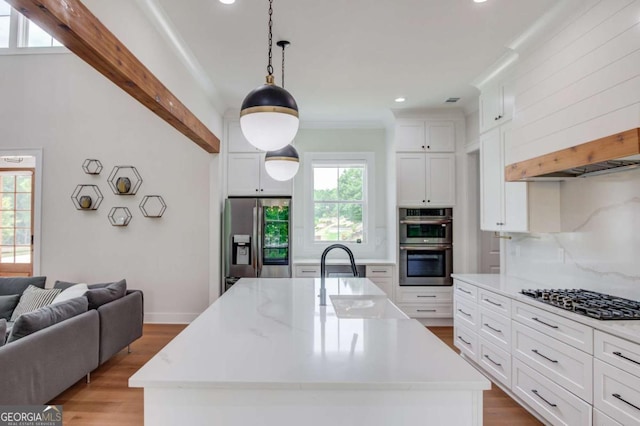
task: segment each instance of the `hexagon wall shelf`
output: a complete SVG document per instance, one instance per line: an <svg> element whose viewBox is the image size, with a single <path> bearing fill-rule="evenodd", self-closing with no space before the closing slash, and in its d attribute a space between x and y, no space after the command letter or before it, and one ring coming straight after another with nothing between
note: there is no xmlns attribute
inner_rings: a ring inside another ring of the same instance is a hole
<svg viewBox="0 0 640 426"><path fill-rule="evenodd" d="M139 207L142 212L144 217L151 218L161 218L166 210L167 206L162 197L158 195L146 195L142 200Z"/></svg>
<svg viewBox="0 0 640 426"><path fill-rule="evenodd" d="M75 189L71 197L74 205L77 210L97 210L102 202L103 200L103 195L97 185L91 185L79 184Z"/></svg>
<svg viewBox="0 0 640 426"><path fill-rule="evenodd" d="M132 215L127 207L113 207L110 211L108 215L109 220L112 226L128 226L132 218Z"/></svg>
<svg viewBox="0 0 640 426"><path fill-rule="evenodd" d="M108 178L108 182L114 194L119 195L135 195L143 182L142 178L134 166L115 166Z"/></svg>
<svg viewBox="0 0 640 426"><path fill-rule="evenodd" d="M83 163L82 167L84 171L86 174L95 175L99 175L103 168L102 164L99 160L95 159L86 159Z"/></svg>

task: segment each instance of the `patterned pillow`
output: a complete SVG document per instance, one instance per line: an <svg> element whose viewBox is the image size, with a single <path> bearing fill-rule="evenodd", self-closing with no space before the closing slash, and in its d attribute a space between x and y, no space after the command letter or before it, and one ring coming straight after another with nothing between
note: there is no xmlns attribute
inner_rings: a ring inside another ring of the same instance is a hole
<svg viewBox="0 0 640 426"><path fill-rule="evenodd" d="M17 306L13 312L11 319L11 321L15 321L21 314L33 311L39 308L50 304L61 291L60 289L43 289L30 285L23 293Z"/></svg>

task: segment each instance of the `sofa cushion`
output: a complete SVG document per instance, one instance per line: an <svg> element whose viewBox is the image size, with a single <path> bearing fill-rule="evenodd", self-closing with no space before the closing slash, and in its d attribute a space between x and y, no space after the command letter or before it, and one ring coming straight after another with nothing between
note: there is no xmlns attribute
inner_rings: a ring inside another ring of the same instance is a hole
<svg viewBox="0 0 640 426"><path fill-rule="evenodd" d="M12 314L11 321L15 321L22 314L33 311L37 309L50 304L53 300L61 291L60 289L41 289L30 285L23 293L18 304Z"/></svg>
<svg viewBox="0 0 640 426"><path fill-rule="evenodd" d="M119 299L125 296L126 292L126 280L122 280L117 282L111 283L103 287L97 287L89 286L89 290L85 293L89 303L89 309L96 309L101 306L112 301Z"/></svg>
<svg viewBox="0 0 640 426"><path fill-rule="evenodd" d="M16 321L7 340L7 343L12 342L60 322L88 311L88 300L84 297L78 297L53 305L49 305L41 308L34 311L22 314Z"/></svg>
<svg viewBox="0 0 640 426"><path fill-rule="evenodd" d="M18 304L20 298L20 294L13 295L0 295L0 318L3 318L7 320L10 320L13 312Z"/></svg>
<svg viewBox="0 0 640 426"><path fill-rule="evenodd" d="M41 276L39 277L0 277L0 295L7 295L22 294L30 285L42 289L45 285L46 277Z"/></svg>
<svg viewBox="0 0 640 426"><path fill-rule="evenodd" d="M6 319L2 318L0 318L0 347L4 346L6 335L7 327L7 323Z"/></svg>
<svg viewBox="0 0 640 426"><path fill-rule="evenodd" d="M104 288L109 286L113 284L124 282L126 289L126 278L116 282L111 282L91 284L87 285L89 289L93 289ZM59 289L64 290L79 283L56 280L53 287Z"/></svg>
<svg viewBox="0 0 640 426"><path fill-rule="evenodd" d="M84 296L88 289L88 285L84 283L80 283L69 287L65 289L55 297L51 304L54 304L78 297Z"/></svg>

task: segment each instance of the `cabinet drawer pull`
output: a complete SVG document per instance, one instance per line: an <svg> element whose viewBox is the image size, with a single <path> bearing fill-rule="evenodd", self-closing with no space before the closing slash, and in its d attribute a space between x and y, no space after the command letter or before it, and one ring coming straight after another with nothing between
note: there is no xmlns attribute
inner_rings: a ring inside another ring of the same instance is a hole
<svg viewBox="0 0 640 426"><path fill-rule="evenodd" d="M612 394L613 397L636 409L640 411L640 407L639 407L634 404L629 402L624 399L618 394L616 393L617 394Z"/></svg>
<svg viewBox="0 0 640 426"><path fill-rule="evenodd" d="M494 328L487 323L484 323L485 326L490 329L498 333L502 333L502 330L501 330Z"/></svg>
<svg viewBox="0 0 640 426"><path fill-rule="evenodd" d="M558 360L554 360L548 357L543 354L542 354L536 349L532 349L531 351L537 355L553 363L558 363Z"/></svg>
<svg viewBox="0 0 640 426"><path fill-rule="evenodd" d="M533 393L539 398L550 406L553 407L557 407L557 404L555 404L550 402L539 394L537 390L533 389L530 391Z"/></svg>
<svg viewBox="0 0 640 426"><path fill-rule="evenodd" d="M417 309L417 312L437 312L437 310L435 309Z"/></svg>
<svg viewBox="0 0 640 426"><path fill-rule="evenodd" d="M491 358L490 356L485 354L484 357L486 358L495 365L500 367L503 365L500 363L498 363Z"/></svg>
<svg viewBox="0 0 640 426"><path fill-rule="evenodd" d="M468 345L471 345L471 342L467 342L465 339L460 336L458 336L459 341L460 340L464 343Z"/></svg>
<svg viewBox="0 0 640 426"><path fill-rule="evenodd" d="M459 287L458 286L458 290L462 292L471 295L469 294L473 294L471 292L463 288Z"/></svg>
<svg viewBox="0 0 640 426"><path fill-rule="evenodd" d="M436 298L436 295L417 295L418 298Z"/></svg>
<svg viewBox="0 0 640 426"><path fill-rule="evenodd" d="M302 273L315 273L318 271L316 270L302 270Z"/></svg>
<svg viewBox="0 0 640 426"><path fill-rule="evenodd" d="M471 314L467 313L461 309L458 309L458 311L467 316L469 317L473 316Z"/></svg>
<svg viewBox="0 0 640 426"><path fill-rule="evenodd" d="M389 271L385 270L372 270L372 273L386 273Z"/></svg>
<svg viewBox="0 0 640 426"><path fill-rule="evenodd" d="M488 303L498 307L502 307L503 305L501 303L493 302L492 300L488 299L484 299L484 301Z"/></svg>
<svg viewBox="0 0 640 426"><path fill-rule="evenodd" d="M617 351L615 352L613 352L613 354L619 357L632 362L636 364L640 365L640 362L637 361L627 357L623 355L622 354L621 352Z"/></svg>
<svg viewBox="0 0 640 426"><path fill-rule="evenodd" d="M555 325L552 325L543 321L539 320L537 317L533 317L532 320L536 321L546 326L556 329L560 328L559 327Z"/></svg>

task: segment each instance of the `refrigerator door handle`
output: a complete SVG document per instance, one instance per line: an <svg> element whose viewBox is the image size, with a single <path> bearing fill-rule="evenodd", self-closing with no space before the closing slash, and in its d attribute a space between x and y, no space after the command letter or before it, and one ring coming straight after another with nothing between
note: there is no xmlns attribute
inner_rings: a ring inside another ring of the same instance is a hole
<svg viewBox="0 0 640 426"><path fill-rule="evenodd" d="M264 233L263 224L263 220L264 208L261 200L258 200L257 215L257 222L257 250L254 251L256 257L257 263L257 277L261 277L263 264L262 260L263 252L263 243L264 245L263 237Z"/></svg>

